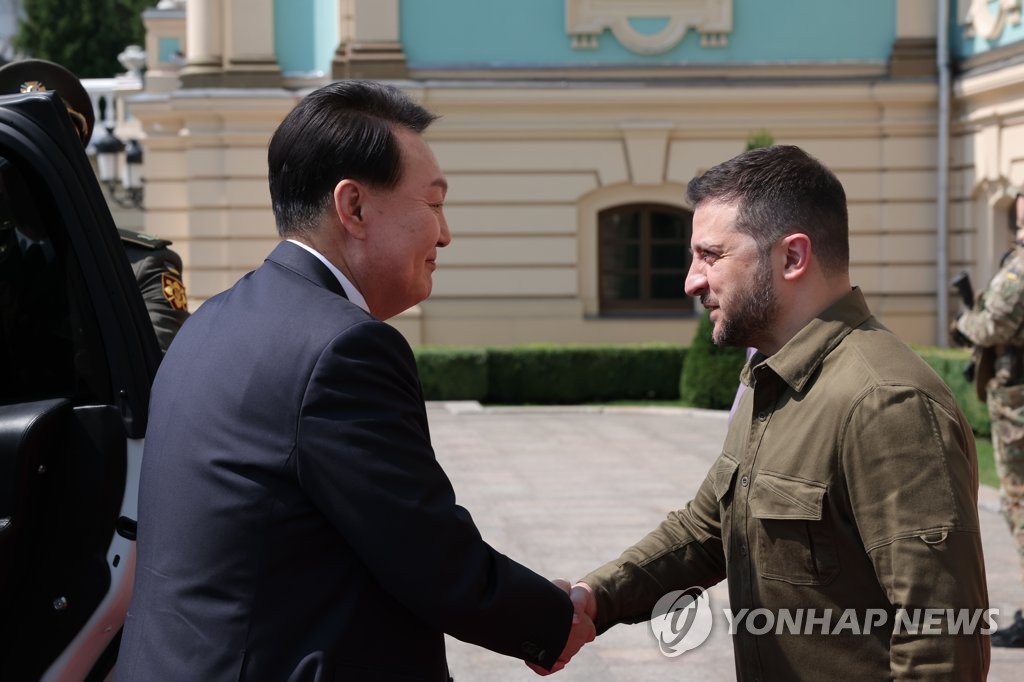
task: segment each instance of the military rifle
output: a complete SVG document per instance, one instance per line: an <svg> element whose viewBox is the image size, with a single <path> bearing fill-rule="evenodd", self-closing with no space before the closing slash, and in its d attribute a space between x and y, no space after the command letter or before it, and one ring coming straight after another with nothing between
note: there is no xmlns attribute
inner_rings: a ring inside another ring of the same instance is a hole
<svg viewBox="0 0 1024 682"><path fill-rule="evenodd" d="M955 288L967 312L974 306L974 290L968 272L962 270L955 276L951 282L951 286ZM953 341L957 346L964 347L969 347L973 345L968 338L963 335L959 330L954 327L952 334ZM976 368L975 360L972 358L965 366L963 372L965 379L969 382L973 382Z"/></svg>

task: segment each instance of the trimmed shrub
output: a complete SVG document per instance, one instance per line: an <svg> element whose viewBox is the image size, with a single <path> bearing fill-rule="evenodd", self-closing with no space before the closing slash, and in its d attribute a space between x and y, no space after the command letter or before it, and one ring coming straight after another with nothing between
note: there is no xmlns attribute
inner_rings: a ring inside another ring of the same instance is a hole
<svg viewBox="0 0 1024 682"><path fill-rule="evenodd" d="M690 349L673 344L603 345L563 345L542 344L503 348L426 346L414 349L425 396L429 400L469 400L507 404L576 404L622 400L674 400L679 398L691 405L713 409L730 408L744 361L743 348L717 348L711 341L711 321L705 314ZM951 388L976 435L990 436L991 428L986 406L977 399L973 387L962 374L970 356L967 350L915 346L915 350Z"/></svg>
<svg viewBox="0 0 1024 682"><path fill-rule="evenodd" d="M749 136L746 142L746 152L755 149L768 147L775 144L774 136L766 129L762 128Z"/></svg>
<svg viewBox="0 0 1024 682"><path fill-rule="evenodd" d="M485 400L488 389L487 350L482 348L436 347L425 346L414 349L425 398L429 400Z"/></svg>
<svg viewBox="0 0 1024 682"><path fill-rule="evenodd" d="M541 344L504 348L424 346L414 350L426 400L477 400L481 402L512 404L572 404L618 400L673 400L678 398L678 380L686 350L679 345L652 343L631 345L564 345Z"/></svg>
<svg viewBox="0 0 1024 682"><path fill-rule="evenodd" d="M493 348L488 350L488 402L518 404L572 404L618 400L670 400L678 397L677 377L683 365L685 349L677 344L648 344L613 346L551 345L533 345L505 348Z"/></svg>
<svg viewBox="0 0 1024 682"><path fill-rule="evenodd" d="M696 407L712 409L727 409L731 407L739 382L739 374L745 362L745 348L719 347L712 342L712 323L707 313L701 318L693 341L687 352L687 361L684 365L680 380L679 396L682 401Z"/></svg>
<svg viewBox="0 0 1024 682"><path fill-rule="evenodd" d="M502 348L425 346L414 349L425 396L429 400L470 400L506 404L576 404L622 400L683 400L689 404L710 409L728 409L732 404L745 354L742 348L717 348L711 341L711 320L705 314L690 348L669 344L563 346L547 344ZM950 387L976 434L989 437L991 430L987 407L975 396L974 387L962 375L969 358L969 351L921 346L914 349Z"/></svg>
<svg viewBox="0 0 1024 682"><path fill-rule="evenodd" d="M964 349L952 349L932 347L915 347L914 350L929 364L951 389L976 434L988 437L991 433L991 423L986 405L977 399L973 383L968 382L962 373L970 358L970 352Z"/></svg>

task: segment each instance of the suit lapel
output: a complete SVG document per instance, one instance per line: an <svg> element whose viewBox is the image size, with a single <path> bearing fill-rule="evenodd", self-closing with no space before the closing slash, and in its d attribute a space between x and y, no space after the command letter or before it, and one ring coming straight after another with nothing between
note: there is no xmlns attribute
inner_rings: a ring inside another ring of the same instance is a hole
<svg viewBox="0 0 1024 682"><path fill-rule="evenodd" d="M346 294L336 276L321 262L317 258L300 247L287 241L282 241L268 256L266 260L273 262L303 277L318 286L346 298Z"/></svg>

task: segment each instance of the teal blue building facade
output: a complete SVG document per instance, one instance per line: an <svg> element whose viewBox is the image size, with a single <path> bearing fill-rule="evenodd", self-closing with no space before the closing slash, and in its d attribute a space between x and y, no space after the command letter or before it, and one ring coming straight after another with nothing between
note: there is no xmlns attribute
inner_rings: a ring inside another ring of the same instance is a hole
<svg viewBox="0 0 1024 682"><path fill-rule="evenodd" d="M814 0L789 0L779 3L756 0L736 0L732 3L733 27L725 46L710 49L702 47L697 32L691 29L677 45L660 54L640 55L627 49L607 32L599 37L596 49L574 50L566 34L565 4L548 0L519 0L515 2L482 2L478 0L402 0L401 5L401 34L410 69L523 68L558 68L625 67L673 65L834 62L887 62L895 33L895 0L881 0L861 3ZM654 35L666 28L669 18L641 17L630 20L635 30L646 35ZM818 33L807 32L807 26L830 27Z"/></svg>

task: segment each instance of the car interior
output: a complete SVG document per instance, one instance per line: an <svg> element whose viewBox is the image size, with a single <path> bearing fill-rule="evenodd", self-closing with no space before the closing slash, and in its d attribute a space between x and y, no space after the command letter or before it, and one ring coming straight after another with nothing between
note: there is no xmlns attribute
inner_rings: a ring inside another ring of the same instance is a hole
<svg viewBox="0 0 1024 682"><path fill-rule="evenodd" d="M159 359L159 348L96 179L62 103L51 92L0 98L0 614L0 680L104 679L112 667L131 588L135 532L134 512L149 387Z"/></svg>

